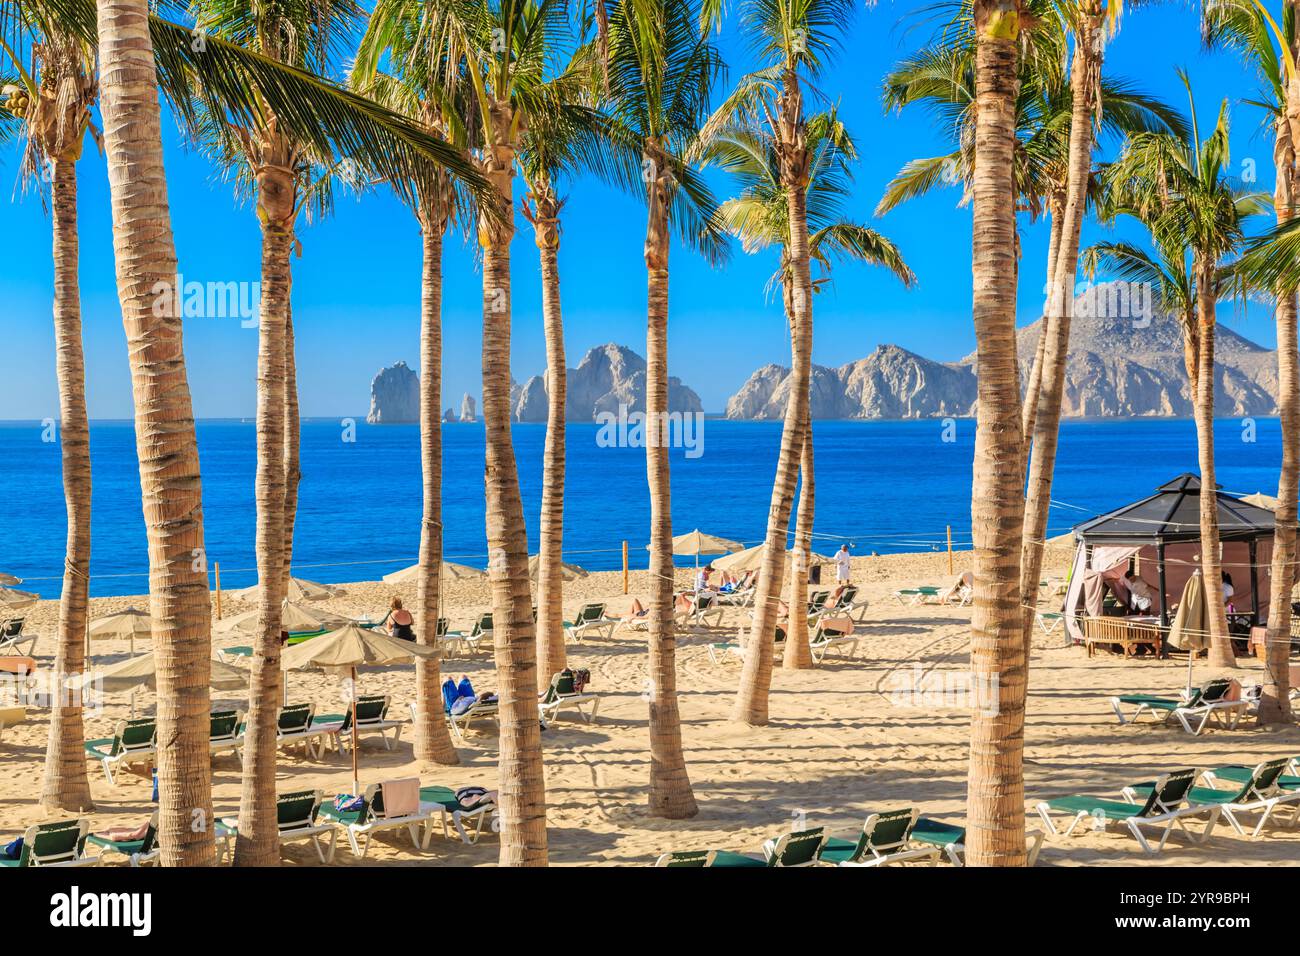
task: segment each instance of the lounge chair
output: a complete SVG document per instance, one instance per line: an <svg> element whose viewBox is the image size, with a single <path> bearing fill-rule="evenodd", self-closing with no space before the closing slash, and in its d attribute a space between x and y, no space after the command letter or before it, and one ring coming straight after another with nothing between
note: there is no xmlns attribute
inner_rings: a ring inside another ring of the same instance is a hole
<svg viewBox="0 0 1300 956"><path fill-rule="evenodd" d="M391 815L386 810L384 800L384 783L369 785L363 795L363 805L359 810L339 811L330 804L322 804L318 815L319 819L327 821L342 830L348 841L354 856L364 858L374 834L387 830L405 828L411 837L412 845L417 848L421 848L420 828L429 820L430 812L421 805L413 812ZM390 786L399 781L388 781Z"/></svg>
<svg viewBox="0 0 1300 956"><path fill-rule="evenodd" d="M807 612L810 617L817 615L825 609L827 601L830 595L830 591L817 591L812 594L807 603Z"/></svg>
<svg viewBox="0 0 1300 956"><path fill-rule="evenodd" d="M618 619L605 617L606 605L602 603L584 604L573 621L564 621L563 625L566 637L570 638L579 643L588 636L611 638L619 623Z"/></svg>
<svg viewBox="0 0 1300 956"><path fill-rule="evenodd" d="M710 860L716 851L673 851L660 855L654 864L655 867L680 868L688 868L704 867L710 865Z"/></svg>
<svg viewBox="0 0 1300 956"><path fill-rule="evenodd" d="M1060 627L1064 619L1063 613L1055 612L1036 611L1036 621L1045 636L1049 637Z"/></svg>
<svg viewBox="0 0 1300 956"><path fill-rule="evenodd" d="M329 728L327 738L342 749L352 745L353 739L367 732L379 732L386 750L391 750L400 740L401 732L407 721L387 718L391 700L388 695L358 696L356 704L357 735L352 732L352 706L348 707L343 714L317 715L313 720L313 727ZM388 731L394 731L390 740Z"/></svg>
<svg viewBox="0 0 1300 956"><path fill-rule="evenodd" d="M84 748L89 758L100 761L110 785L116 785L114 769L120 766L143 762L152 765L156 750L156 721L152 718L117 721L113 737L85 741Z"/></svg>
<svg viewBox="0 0 1300 956"><path fill-rule="evenodd" d="M231 752L240 758L244 738L242 732L243 714L240 709L214 712L210 715L210 751L213 756L225 752Z"/></svg>
<svg viewBox="0 0 1300 956"><path fill-rule="evenodd" d="M435 636L438 646L443 649L444 655L449 656L458 651L464 649L463 632L450 630L448 618L438 617L436 624Z"/></svg>
<svg viewBox="0 0 1300 956"><path fill-rule="evenodd" d="M5 706L0 708L0 741L2 741L5 730L19 725L26 719L26 708L23 706Z"/></svg>
<svg viewBox="0 0 1300 956"><path fill-rule="evenodd" d="M919 814L914 807L869 815L865 821L860 835L852 840L832 837L825 840L816 856L818 862L841 866L881 866L897 863L925 860L932 866L936 864L941 854L941 848L931 845L913 847L909 841Z"/></svg>
<svg viewBox="0 0 1300 956"><path fill-rule="evenodd" d="M717 593L712 591L702 591L695 594L691 608L686 616L692 625L706 627L716 627L721 625L724 610L718 599ZM677 614L674 621L677 623Z"/></svg>
<svg viewBox="0 0 1300 956"><path fill-rule="evenodd" d="M476 651L486 641L486 647L490 650L493 644L493 617L491 612L480 614L469 632L459 634L460 642L468 652Z"/></svg>
<svg viewBox="0 0 1300 956"><path fill-rule="evenodd" d="M940 595L939 604L952 604L959 607L968 606L973 600L973 587L974 581L973 574L967 570L949 588Z"/></svg>
<svg viewBox="0 0 1300 956"><path fill-rule="evenodd" d="M475 720L484 718L494 720L498 719L498 702L478 699L469 708L454 714L444 706L444 715L452 736L456 743L463 745L467 744L465 736ZM417 704L413 701L409 705L412 722L418 722Z"/></svg>
<svg viewBox="0 0 1300 956"><path fill-rule="evenodd" d="M1238 765L1217 768L1205 772L1204 778L1208 788L1193 788L1187 797L1193 804L1214 804L1219 806L1223 815L1238 835L1247 835L1238 818L1239 813L1260 812L1260 818L1250 835L1252 839L1257 838L1276 809L1284 805L1292 809L1288 828L1295 827L1300 820L1300 778L1283 775L1290 762L1286 757L1262 763L1253 768ZM1227 789L1219 789L1216 785L1221 781L1229 785Z"/></svg>
<svg viewBox="0 0 1300 956"><path fill-rule="evenodd" d="M786 833L778 838L765 841L762 848L765 861L769 867L792 867L813 866L817 864L819 854L826 840L823 827L817 827L805 830ZM713 865L727 865L716 861Z"/></svg>
<svg viewBox="0 0 1300 956"><path fill-rule="evenodd" d="M104 850L118 853L127 857L131 867L145 866L156 861L159 855L157 843L157 832L159 812L154 810L144 834L140 839L126 840L117 840L91 833L87 838L88 842Z"/></svg>
<svg viewBox="0 0 1300 956"><path fill-rule="evenodd" d="M893 595L898 602L907 606L916 606L929 603L939 603L941 588L933 586L920 586L912 588L904 588L893 591Z"/></svg>
<svg viewBox="0 0 1300 956"><path fill-rule="evenodd" d="M567 669L554 675L549 687L541 696L538 707L541 718L547 722L556 720L565 706L572 706L586 723L590 724L594 722L599 708L600 698L598 694L586 690L580 691L575 689L573 672ZM590 705L590 713L584 711L584 705Z"/></svg>
<svg viewBox="0 0 1300 956"><path fill-rule="evenodd" d="M30 657L33 653L35 644L39 637L36 633L23 633L25 618L14 618L0 622L0 653L14 653Z"/></svg>
<svg viewBox="0 0 1300 956"><path fill-rule="evenodd" d="M1156 714L1163 713L1162 723L1177 720L1186 732L1198 736L1211 721L1227 729L1234 729L1249 708L1249 701L1226 699L1233 683L1230 679L1220 678L1209 681L1193 692L1190 698L1173 698L1156 695L1122 695L1109 698L1111 706L1121 724L1135 722L1144 713ZM1124 715L1123 704L1136 707L1131 715Z"/></svg>
<svg viewBox="0 0 1300 956"><path fill-rule="evenodd" d="M492 823L497 817L497 807L494 801L483 801L471 808L465 808L452 789L438 786L420 788L421 810L431 815L425 825L425 833L422 847L427 849L431 838L433 825L432 814L438 812L444 838L449 838L448 824L454 828L461 841L466 844L475 844L482 833L485 821L492 830ZM466 824L474 825L471 831Z"/></svg>
<svg viewBox="0 0 1300 956"><path fill-rule="evenodd" d="M36 866L55 866L70 867L97 866L101 859L97 856L87 856L85 850L89 829L89 821L85 818L30 825L23 834L23 845L18 859L0 859L0 867L9 868Z"/></svg>
<svg viewBox="0 0 1300 956"><path fill-rule="evenodd" d="M251 645L234 645L214 649L218 660L224 663L231 663L238 659L251 658L253 653L253 649Z"/></svg>
<svg viewBox="0 0 1300 956"><path fill-rule="evenodd" d="M953 866L964 866L966 828L923 817L919 817L911 833L911 842L931 845L941 849ZM1046 835L1044 831L1035 829L1027 832L1026 837L1033 840L1027 848L1027 866L1031 867L1035 865L1043 842Z"/></svg>
<svg viewBox="0 0 1300 956"><path fill-rule="evenodd" d="M1096 830L1114 823L1123 823L1148 855L1154 855L1163 849L1170 834L1176 826L1189 833L1183 822L1184 817L1207 814L1209 819L1202 840L1208 835L1217 819L1219 807L1184 805L1198 775L1197 769L1187 769L1160 776L1150 784L1144 800L1140 802L1121 801L1087 796L1070 796L1039 802L1037 810L1051 836L1069 836L1083 819L1091 819ZM1051 810L1073 814L1073 819L1067 829L1060 831L1051 815ZM1154 849L1141 830L1142 826L1163 827L1158 844ZM1125 797L1132 797L1132 787L1125 791Z"/></svg>
<svg viewBox="0 0 1300 956"><path fill-rule="evenodd" d="M837 611L849 617L857 623L865 623L865 612L870 605L865 597L858 599L858 587L854 585L848 585L841 593L839 598L832 607L825 609L826 612Z"/></svg>
<svg viewBox="0 0 1300 956"><path fill-rule="evenodd" d="M743 661L744 657L744 647L739 641L731 641L727 642L715 642L710 644L707 649L711 662L716 664L724 662L732 658ZM774 644L774 652L783 649L786 636L784 629L778 626L775 631Z"/></svg>
<svg viewBox="0 0 1300 956"><path fill-rule="evenodd" d="M321 790L304 790L277 795L277 822L279 839L281 844L298 840L310 840L322 865L331 862L334 858L339 828L333 819L328 819L322 813L323 795ZM219 823L230 839L237 834L238 817L223 817ZM327 835L328 845L320 839Z"/></svg>
<svg viewBox="0 0 1300 956"><path fill-rule="evenodd" d="M315 703L287 705L281 708L277 721L277 747L291 747L297 744L303 744L307 757L321 758L325 739L337 731L337 724L315 724Z"/></svg>
<svg viewBox="0 0 1300 956"><path fill-rule="evenodd" d="M809 647L814 662L821 663L832 648L842 645L848 645L845 657L853 657L859 640L853 627L851 618L821 618L809 638ZM846 630L835 625L845 621L851 626Z"/></svg>

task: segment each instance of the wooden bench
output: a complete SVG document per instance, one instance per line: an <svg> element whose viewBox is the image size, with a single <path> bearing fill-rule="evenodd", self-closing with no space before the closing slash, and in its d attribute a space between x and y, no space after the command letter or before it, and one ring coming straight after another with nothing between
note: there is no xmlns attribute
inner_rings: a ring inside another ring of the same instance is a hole
<svg viewBox="0 0 1300 956"><path fill-rule="evenodd" d="M1157 623L1135 622L1120 618L1084 616L1080 619L1089 658L1094 655L1095 645L1102 644L1122 647L1126 656L1135 656L1138 647L1150 647L1155 656L1159 657L1163 643L1160 629Z"/></svg>

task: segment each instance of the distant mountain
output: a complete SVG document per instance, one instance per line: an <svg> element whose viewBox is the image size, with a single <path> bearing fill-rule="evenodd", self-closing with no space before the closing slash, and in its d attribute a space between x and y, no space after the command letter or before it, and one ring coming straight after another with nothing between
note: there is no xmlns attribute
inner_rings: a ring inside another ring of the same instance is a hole
<svg viewBox="0 0 1300 956"><path fill-rule="evenodd" d="M419 422L419 377L404 361L399 361L392 366L380 370L372 380L370 404L366 419L369 424L390 424Z"/></svg>
<svg viewBox="0 0 1300 956"><path fill-rule="evenodd" d="M1181 326L1173 316L1154 316L1145 324L1129 318L1077 316L1072 320L1070 357L1067 362L1063 415L1067 417L1185 417L1193 414L1184 364ZM811 411L814 418L899 419L974 415L976 399L975 355L954 363L936 362L893 345L882 345L867 357L836 368L812 366ZM1220 324L1216 338L1216 413L1223 416L1276 415L1277 374L1275 353L1249 341ZM760 367L727 403L726 417L736 419L775 419L784 416L789 370L775 364ZM1017 331L1022 381L1028 377L1038 341L1041 320Z"/></svg>
<svg viewBox="0 0 1300 956"><path fill-rule="evenodd" d="M566 420L572 422L591 422L601 412L618 413L621 404L631 413L645 410L645 359L627 347L610 343L590 349L576 368L567 370L566 385ZM548 395L545 375L535 375L520 386L514 396L515 420L523 422L546 422L548 409ZM669 377L669 411L700 412L702 408L699 396L675 377Z"/></svg>

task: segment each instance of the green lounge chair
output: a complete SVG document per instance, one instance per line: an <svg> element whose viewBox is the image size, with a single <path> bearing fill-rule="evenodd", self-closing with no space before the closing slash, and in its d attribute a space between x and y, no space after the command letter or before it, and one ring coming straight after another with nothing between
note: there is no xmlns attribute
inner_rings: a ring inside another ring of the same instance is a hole
<svg viewBox="0 0 1300 956"><path fill-rule="evenodd" d="M332 819L328 819L321 813L323 796L321 790L304 790L277 795L277 825L281 844L297 840L310 840L322 865L334 860L338 828ZM219 822L219 837L226 840L232 839L237 833L238 823L237 817L224 817ZM327 846L321 839L325 834L329 837Z"/></svg>
<svg viewBox="0 0 1300 956"><path fill-rule="evenodd" d="M35 644L39 637L38 633L23 633L25 618L14 618L0 622L0 652L11 653L30 657L33 653Z"/></svg>
<svg viewBox="0 0 1300 956"><path fill-rule="evenodd" d="M965 828L921 816L916 822L911 835L912 842L932 845L941 849L953 866L964 866L965 840L966 832ZM1027 832L1026 836L1032 840L1027 849L1027 866L1034 867L1046 835L1044 831L1035 829Z"/></svg>
<svg viewBox="0 0 1300 956"><path fill-rule="evenodd" d="M710 859L716 851L675 851L661 855L655 862L654 867L681 868L690 867L688 868L704 867L710 865Z"/></svg>
<svg viewBox="0 0 1300 956"><path fill-rule="evenodd" d="M1249 701L1225 699L1232 686L1231 679L1219 678L1208 681L1188 698L1173 698L1156 695L1122 695L1109 698L1112 708L1121 724L1135 722L1143 713L1163 714L1162 723L1177 720L1186 732L1198 736L1210 722L1215 722L1227 729L1234 729L1249 707ZM1131 715L1124 715L1123 704L1136 707Z"/></svg>
<svg viewBox="0 0 1300 956"><path fill-rule="evenodd" d="M1117 823L1123 823L1148 855L1153 855L1161 851L1175 826L1189 833L1182 821L1184 817L1207 814L1209 818L1203 840L1213 827L1219 812L1218 807L1184 805L1198 775L1197 769L1186 769L1161 776L1154 781L1142 802L1120 801L1081 795L1058 798L1038 803L1037 810L1050 835L1068 837L1084 819L1092 819L1095 830ZM1154 849L1141 831L1142 826L1163 827L1158 844ZM1074 815L1068 829L1060 831L1051 815L1052 810Z"/></svg>
<svg viewBox="0 0 1300 956"><path fill-rule="evenodd" d="M1238 818L1238 814L1256 812L1262 814L1250 835L1251 840L1257 838L1278 807L1289 807L1292 811L1288 828L1295 827L1300 820L1300 778L1283 776L1290 760L1281 758L1259 764L1253 768L1238 765L1216 768L1204 774L1208 788L1194 787L1188 794L1189 803L1201 805L1217 805L1236 833L1245 836L1246 832ZM1222 789L1215 786L1221 781L1230 786ZM1143 787L1134 787L1135 793L1142 793Z"/></svg>
<svg viewBox="0 0 1300 956"><path fill-rule="evenodd" d="M911 835L918 817L918 811L912 808L869 814L860 834L855 841L830 837L823 844L817 856L818 862L841 866L879 866L925 859L932 866L937 863L942 850L936 846L911 846Z"/></svg>
<svg viewBox="0 0 1300 956"><path fill-rule="evenodd" d="M114 840L91 833L87 838L88 842L105 850L115 852L127 856L131 867L140 867L156 861L159 855L157 844L157 829L159 812L155 810L150 819L147 830L142 838L135 840Z"/></svg>
<svg viewBox="0 0 1300 956"><path fill-rule="evenodd" d="M421 810L439 814L444 838L449 838L449 825L454 828L461 841L466 844L475 844L482 833L484 824L488 823L490 828L496 829L490 825L497 817L497 805L491 801L481 802L471 808L465 808L457 798L454 790L439 785L420 788ZM432 818L426 823L423 847L427 848L432 835ZM465 824L473 824L473 830L469 829Z"/></svg>
<svg viewBox="0 0 1300 956"><path fill-rule="evenodd" d="M778 838L765 841L762 848L767 867L799 867L816 865L820 851L826 839L823 827L818 827L786 833ZM716 862L712 865L724 865Z"/></svg>
<svg viewBox="0 0 1300 956"><path fill-rule="evenodd" d="M22 849L17 859L0 859L0 867L9 868L48 866L81 867L99 865L99 856L85 856L85 850L90 822L84 818L76 819L33 825L24 832Z"/></svg>
<svg viewBox="0 0 1300 956"><path fill-rule="evenodd" d="M387 718L392 698L386 695L358 696L356 703L356 716L358 735L370 731L379 733L386 750L391 750L398 743L406 721ZM313 718L313 727L324 729L331 728L327 739L332 740L343 749L351 745L354 736L352 732L352 708L350 707L342 714L318 715ZM391 741L388 735L390 730L394 732Z"/></svg>
<svg viewBox="0 0 1300 956"><path fill-rule="evenodd" d="M491 613L485 613L479 615L470 632L461 636L461 642L465 647L467 651L474 651L485 642L487 647L491 649L493 642L493 617Z"/></svg>
<svg viewBox="0 0 1300 956"><path fill-rule="evenodd" d="M143 762L151 765L156 752L156 721L152 718L117 721L113 737L89 740L84 743L84 748L89 758L100 761L110 785L116 785L114 769L121 765Z"/></svg>
<svg viewBox="0 0 1300 956"><path fill-rule="evenodd" d="M589 691L577 691L574 684L574 673L567 669L554 675L549 687L541 696L538 707L541 719L547 722L556 720L565 706L572 706L587 724L593 723L598 713L600 701L599 695ZM583 710L586 705L590 705L590 712Z"/></svg>
<svg viewBox="0 0 1300 956"><path fill-rule="evenodd" d="M217 659L224 663L231 663L233 658L251 658L253 653L253 647L250 645L233 645L214 649Z"/></svg>
<svg viewBox="0 0 1300 956"><path fill-rule="evenodd" d="M619 623L618 619L605 617L606 607L605 603L590 603L583 605L574 621L564 621L563 625L566 637L572 638L575 642L581 642L588 634L610 639Z"/></svg>
<svg viewBox="0 0 1300 956"><path fill-rule="evenodd" d="M901 604L909 606L916 606L925 603L937 603L942 590L936 586L919 586L921 587L899 589L893 592L893 596Z"/></svg>
<svg viewBox="0 0 1300 956"><path fill-rule="evenodd" d="M348 841L354 856L364 858L374 834L389 829L407 829L414 847L422 848L420 830L429 819L431 811L425 809L422 797L419 809L414 813L393 816L388 814L384 805L383 783L368 786L363 795L363 806L359 810L339 811L331 804L321 804L318 816L320 820L328 822L342 830Z"/></svg>
<svg viewBox="0 0 1300 956"><path fill-rule="evenodd" d="M830 626L831 619L824 618L819 620L809 639L809 648L814 663L822 663L831 649L843 645L848 645L844 655L851 658L855 654L859 639L854 629L843 630Z"/></svg>
<svg viewBox="0 0 1300 956"><path fill-rule="evenodd" d="M738 642L712 642L707 649L711 662L716 664L722 663L731 658L743 661L744 657L744 647ZM786 632L778 625L775 631L774 650L783 649L786 638Z"/></svg>
<svg viewBox="0 0 1300 956"><path fill-rule="evenodd" d="M240 758L243 741L242 729L243 717L242 710L234 710L213 712L210 716L210 750L213 755L224 752L232 752Z"/></svg>

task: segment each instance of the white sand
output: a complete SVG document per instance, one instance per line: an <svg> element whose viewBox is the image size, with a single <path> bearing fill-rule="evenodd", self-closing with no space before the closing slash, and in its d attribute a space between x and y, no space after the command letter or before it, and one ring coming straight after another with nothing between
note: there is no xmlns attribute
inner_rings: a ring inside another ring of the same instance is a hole
<svg viewBox="0 0 1300 956"><path fill-rule="evenodd" d="M853 660L829 660L815 671L774 672L770 726L752 730L728 721L740 664L714 665L706 654L709 642L734 637L741 612L730 611L722 629L681 634L678 660L685 753L701 813L687 822L652 819L645 810L648 769L644 635L626 630L613 640L569 645L570 664L589 668L602 700L598 721L589 727L569 713L545 735L550 854L553 864L649 863L663 850L717 848L752 851L803 813L808 823L853 832L868 812L918 804L927 815L955 823L964 822L969 712L936 704L907 709L890 703L890 690L918 665L925 671L958 673L967 665L969 610L938 606L902 607L889 596L901 585L947 583L946 556L926 554L854 559L854 572L872 603ZM1026 732L1026 822L1034 828L1033 802L1045 796L1085 793L1117 797L1119 788L1164 771L1300 755L1300 728L1214 731L1195 739L1172 727L1118 725L1104 698L1122 692L1174 692L1184 684L1186 664L1100 655L1089 661L1081 648L1066 648L1060 630L1049 639L1036 634ZM1164 854L1149 862L1125 831L1093 832L1045 845L1039 865L1159 863L1293 864L1300 861L1300 830L1270 829L1259 842L1238 837L1223 823L1205 846L1174 836ZM0 747L0 839L46 817L37 804L48 723L47 712L33 709L26 724L7 733ZM415 774L426 784L496 786L496 728L489 722L460 751L460 767L421 766L412 759L409 730L391 754L374 735L363 738L362 783ZM426 854L412 850L405 836L380 837L368 860L397 864L495 864L498 839L489 833L475 847L435 838ZM128 774L115 789L92 765L93 828L138 821L151 811L149 783ZM320 787L330 794L350 789L350 759L334 752L318 762L285 752L279 762L280 790ZM590 600L606 600L613 615L627 606L619 573L608 571L566 585L566 611ZM393 593L413 602L414 588L362 582L327 605L341 611L381 613ZM336 678L322 674L288 674L290 700L315 702L322 713L344 706ZM489 603L485 582L453 582L445 589L453 627L466 626ZM404 714L413 688L413 667L363 673L362 691L391 693L396 713ZM227 754L214 761L214 800L219 815L237 812L240 762ZM35 650L43 668L52 666L57 603L49 600L28 613L29 628L43 634ZM444 661L445 676L468 675L479 691L494 687L491 661L486 654ZM87 718L87 736L107 736L128 705L116 702ZM108 663L126 654L126 642L96 642L96 661ZM146 601L144 597L95 599L94 616ZM291 844L284 852L288 862L316 863L309 844ZM1063 571L1069 552L1052 549L1049 571ZM1259 663L1241 659L1241 678L1259 680ZM645 571L632 574L631 595L644 596ZM355 862L342 842L336 864ZM1199 661L1197 680L1214 675ZM226 615L245 608L227 601Z"/></svg>

